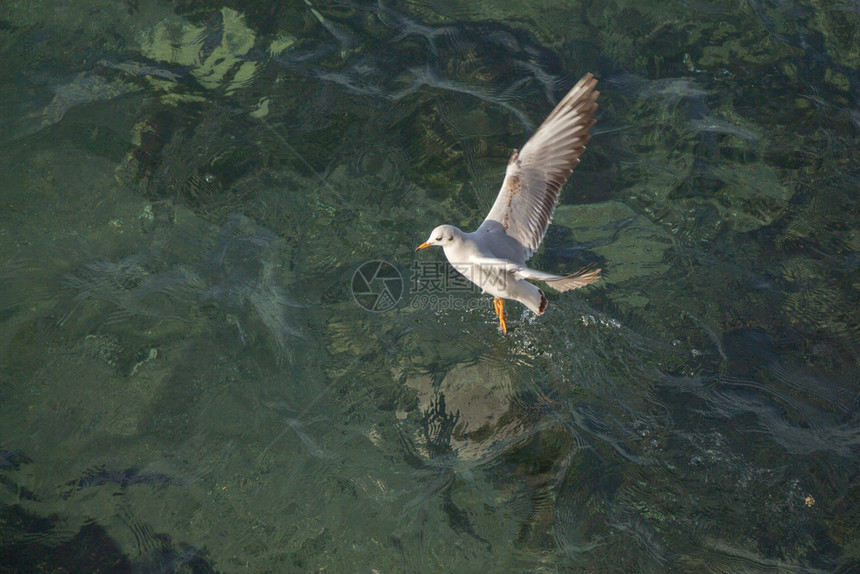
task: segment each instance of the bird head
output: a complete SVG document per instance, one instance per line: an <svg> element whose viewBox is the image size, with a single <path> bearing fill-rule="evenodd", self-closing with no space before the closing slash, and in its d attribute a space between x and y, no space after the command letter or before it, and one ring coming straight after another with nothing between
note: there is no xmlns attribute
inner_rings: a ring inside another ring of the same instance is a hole
<svg viewBox="0 0 860 574"><path fill-rule="evenodd" d="M427 240L415 249L416 251L424 249L431 246L437 246L446 247L451 245L460 240L461 236L460 230L453 226L449 225L441 225L434 229Z"/></svg>

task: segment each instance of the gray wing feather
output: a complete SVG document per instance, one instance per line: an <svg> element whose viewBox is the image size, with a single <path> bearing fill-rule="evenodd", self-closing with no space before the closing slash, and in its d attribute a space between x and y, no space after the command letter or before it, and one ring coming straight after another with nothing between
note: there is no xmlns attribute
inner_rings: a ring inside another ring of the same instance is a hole
<svg viewBox="0 0 860 574"><path fill-rule="evenodd" d="M519 153L515 150L510 158L506 171L506 175L499 194L487 217L477 231L500 232L498 224L502 226L506 234L517 240L524 248L526 260L537 250L551 221L563 185L578 162L590 137L588 132L595 123L594 114L598 107L596 100L599 94L595 89L597 82L591 74L587 74L568 93L528 141Z"/></svg>

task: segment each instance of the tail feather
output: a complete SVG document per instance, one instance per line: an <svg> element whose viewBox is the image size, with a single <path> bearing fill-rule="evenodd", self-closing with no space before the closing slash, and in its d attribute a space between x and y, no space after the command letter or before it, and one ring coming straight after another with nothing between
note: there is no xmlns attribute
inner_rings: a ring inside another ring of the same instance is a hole
<svg viewBox="0 0 860 574"><path fill-rule="evenodd" d="M597 268L593 263L568 276L561 276L547 273L535 270L525 267L521 267L514 272L515 277L522 279L527 279L541 281L559 292L563 292L582 287L597 281L600 277L601 269Z"/></svg>
<svg viewBox="0 0 860 574"><path fill-rule="evenodd" d="M544 281L547 285L560 292L576 289L593 283L600 278L601 269L592 264L581 269L573 274L566 276Z"/></svg>

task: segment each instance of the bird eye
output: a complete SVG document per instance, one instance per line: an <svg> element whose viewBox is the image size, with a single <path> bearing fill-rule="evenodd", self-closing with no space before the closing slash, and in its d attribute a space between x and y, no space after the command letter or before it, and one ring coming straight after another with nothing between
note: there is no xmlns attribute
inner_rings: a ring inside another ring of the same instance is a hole
<svg viewBox="0 0 860 574"><path fill-rule="evenodd" d="M442 236L440 236L435 239L436 241L440 241L442 240Z"/></svg>

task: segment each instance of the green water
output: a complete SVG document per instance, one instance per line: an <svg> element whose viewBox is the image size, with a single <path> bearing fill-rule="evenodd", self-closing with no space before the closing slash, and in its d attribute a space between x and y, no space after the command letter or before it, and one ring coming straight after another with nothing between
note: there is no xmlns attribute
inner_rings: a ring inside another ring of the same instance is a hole
<svg viewBox="0 0 860 574"><path fill-rule="evenodd" d="M860 319L860 10L856 2L769 1L561 2L247 2L49 1L0 3L0 572L854 572L860 570ZM495 199L507 159L586 71L600 79L599 119L533 267L567 273L594 262L605 271L600 283L550 298L540 318L510 301L507 336L499 332L489 298L453 280L439 252L413 251L439 223L475 229Z"/></svg>

